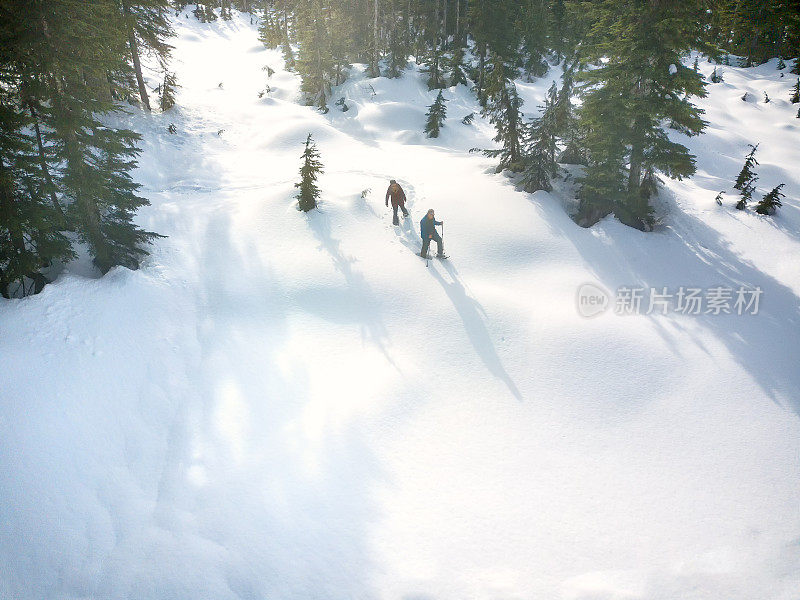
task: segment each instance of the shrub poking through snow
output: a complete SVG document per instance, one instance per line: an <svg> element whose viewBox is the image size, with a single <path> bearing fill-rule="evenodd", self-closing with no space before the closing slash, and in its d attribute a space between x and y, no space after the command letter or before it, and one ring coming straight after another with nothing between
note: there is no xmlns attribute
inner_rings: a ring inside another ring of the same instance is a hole
<svg viewBox="0 0 800 600"><path fill-rule="evenodd" d="M764 103L769 103L770 101L770 99L766 91L764 91Z"/></svg>
<svg viewBox="0 0 800 600"><path fill-rule="evenodd" d="M346 112L349 110L349 106L346 103L346 99L342 96L340 99L335 102L335 105L339 107L342 112Z"/></svg>
<svg viewBox="0 0 800 600"><path fill-rule="evenodd" d="M723 202L722 201L724 195L724 191L720 191L715 198L715 201L718 205L722 206Z"/></svg>
<svg viewBox="0 0 800 600"><path fill-rule="evenodd" d="M740 200L736 203L736 208L740 210L744 210L748 202L751 198L755 188L754 185L758 178L754 171L754 167L759 164L755 156L759 144L754 146L750 145L751 150L747 157L734 185L734 189L740 190L741 194Z"/></svg>
<svg viewBox="0 0 800 600"><path fill-rule="evenodd" d="M756 212L765 215L772 215L776 213L777 208L782 206L781 198L785 197L781 190L785 184L781 183L763 196L762 200L756 205Z"/></svg>
<svg viewBox="0 0 800 600"><path fill-rule="evenodd" d="M303 163L299 171L301 176L301 181L295 184L295 187L299 189L299 193L295 196L298 200L298 208L303 211L307 212L317 207L317 200L320 195L320 190L316 184L317 177L325 170L320 160L320 154L313 141L311 133L309 133L306 140L303 154L301 156Z"/></svg>
<svg viewBox="0 0 800 600"><path fill-rule="evenodd" d="M427 115L427 122L424 131L428 138L438 138L440 130L444 125L446 114L446 100L443 96L441 89L433 103L429 108Z"/></svg>
<svg viewBox="0 0 800 600"><path fill-rule="evenodd" d="M461 123L465 124L466 125L472 125L473 121L474 121L475 115L474 113L470 113L461 119Z"/></svg>

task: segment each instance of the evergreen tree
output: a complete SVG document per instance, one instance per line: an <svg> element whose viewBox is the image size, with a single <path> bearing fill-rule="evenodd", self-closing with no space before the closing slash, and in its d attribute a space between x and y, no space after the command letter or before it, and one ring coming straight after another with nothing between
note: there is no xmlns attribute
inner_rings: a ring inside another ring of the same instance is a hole
<svg viewBox="0 0 800 600"><path fill-rule="evenodd" d="M548 51L548 36L549 8L546 3L541 0L524 0L520 9L520 20L518 25L521 29L523 60L523 66L527 81L531 81L536 77L542 77L549 68L545 58Z"/></svg>
<svg viewBox="0 0 800 600"><path fill-rule="evenodd" d="M468 82L466 74L466 68L464 62L465 58L464 53L464 49L461 45L456 45L449 61L449 65L451 74L450 79L450 86L455 86L461 84L468 85Z"/></svg>
<svg viewBox="0 0 800 600"><path fill-rule="evenodd" d="M790 103L796 103L800 102L800 77L792 89L792 94L790 98Z"/></svg>
<svg viewBox="0 0 800 600"><path fill-rule="evenodd" d="M298 54L296 62L297 71L302 76L301 91L305 94L306 104L317 106L321 112L327 112L327 99L331 91L331 84L334 61L331 50L331 40L326 20L326 12L322 0L300 0L297 7L297 20Z"/></svg>
<svg viewBox="0 0 800 600"><path fill-rule="evenodd" d="M541 115L530 120L527 130L524 158L525 169L519 182L527 192L534 192L539 190L552 191L551 178L557 176L559 168L556 161L557 144L558 94L555 81L549 90Z"/></svg>
<svg viewBox="0 0 800 600"><path fill-rule="evenodd" d="M440 90L433 104L429 106L429 109L427 113L427 122L424 131L429 138L436 138L439 136L440 128L444 126L446 115L446 111L445 100L441 90Z"/></svg>
<svg viewBox="0 0 800 600"><path fill-rule="evenodd" d="M566 164L578 164L583 165L587 164L580 127L575 108L572 102L572 98L575 92L574 87L574 65L565 67L562 79L562 86L559 91L554 106L556 133L563 143L564 147L558 158L558 162Z"/></svg>
<svg viewBox="0 0 800 600"><path fill-rule="evenodd" d="M740 190L740 198L735 207L740 210L744 210L752 197L752 194L755 189L754 185L758 178L755 174L754 167L759 164L755 156L759 144L754 146L750 145L751 150L747 157L734 185L734 189Z"/></svg>
<svg viewBox="0 0 800 600"><path fill-rule="evenodd" d="M268 48L274 49L279 47L283 43L285 35L283 27L281 25L279 15L273 6L267 6L263 14L261 24L258 29L259 33L259 40Z"/></svg>
<svg viewBox="0 0 800 600"><path fill-rule="evenodd" d="M175 105L175 92L177 85L175 74L168 71L164 75L164 80L161 86L160 105L161 112L167 111Z"/></svg>
<svg viewBox="0 0 800 600"><path fill-rule="evenodd" d="M40 162L35 141L30 133L32 121L14 97L14 93L19 91L20 80L2 68L0 72L0 141L0 294L5 298L39 292L46 281L41 270L55 260L65 260L73 256L69 240L63 233L64 224L61 211L51 203L52 181Z"/></svg>
<svg viewBox="0 0 800 600"><path fill-rule="evenodd" d="M584 128L588 132L585 139L590 158L583 182L587 193L580 193L584 208L578 219L589 224L611 208L623 223L644 230L651 230L653 225L652 209L648 200L652 177L646 183L645 174L657 171L678 179L692 175L695 170L694 156L682 145L669 139L663 127L670 122L686 135L698 135L705 126L701 111L688 101L690 96L706 96L701 76L683 65L680 58L691 50L705 48L702 20L703 8L701 0L680 0L669 4L644 0L629 3L623 0L606 0L586 7L595 23L585 49L587 58L598 61L597 67L580 73L584 102L580 112Z"/></svg>
<svg viewBox="0 0 800 600"><path fill-rule="evenodd" d="M520 172L524 167L522 160L522 139L524 132L524 125L521 112L522 101L519 97L514 83L507 75L507 67L498 56L492 55L493 66L487 81L487 105L482 111L482 115L489 118L490 123L494 125L497 131L494 141L501 143L503 148L492 150L483 150L484 155L491 157L500 157L500 162L496 171L509 170L513 172Z"/></svg>
<svg viewBox="0 0 800 600"><path fill-rule="evenodd" d="M405 10L399 10L400 0L390 0L389 5L389 10L385 11L385 15L388 20L386 35L386 68L385 75L390 78L400 77L408 64L408 60L411 49L410 38L410 14Z"/></svg>
<svg viewBox="0 0 800 600"><path fill-rule="evenodd" d="M755 209L757 213L765 215L773 215L782 204L781 199L785 196L781 191L785 184L781 183L763 196L762 200L758 203Z"/></svg>
<svg viewBox="0 0 800 600"><path fill-rule="evenodd" d="M719 83L723 81L723 79L722 75L717 73L717 68L715 67L709 80L713 83Z"/></svg>
<svg viewBox="0 0 800 600"><path fill-rule="evenodd" d="M320 195L320 190L316 184L318 177L324 170L323 166L320 160L320 154L312 139L312 135L309 132L305 145L304 151L301 156L303 163L299 171L302 180L294 186L299 189L299 193L295 196L298 200L298 209L307 212L317 207L317 201Z"/></svg>
<svg viewBox="0 0 800 600"><path fill-rule="evenodd" d="M432 49L426 56L423 65L422 72L427 74L427 84L429 90L438 89L444 89L447 85L446 80L446 76L443 70L445 60L441 49L437 46Z"/></svg>
<svg viewBox="0 0 800 600"><path fill-rule="evenodd" d="M29 106L38 106L37 118L42 126L42 147L47 156L39 162L56 165L57 185L69 224L80 240L87 244L97 266L104 273L116 264L137 268L139 259L147 254L144 246L158 236L134 226L133 213L148 202L136 194L139 187L130 176L138 150L135 145L140 136L131 131L106 126L101 119L118 109L108 93L108 82L124 81L131 71L130 67L125 23L119 20L119 7L115 2L75 3L70 0L50 0L46 6L39 4L29 5L25 13L26 27L32 34L19 39L16 69L27 78ZM102 85L99 74L108 74Z"/></svg>

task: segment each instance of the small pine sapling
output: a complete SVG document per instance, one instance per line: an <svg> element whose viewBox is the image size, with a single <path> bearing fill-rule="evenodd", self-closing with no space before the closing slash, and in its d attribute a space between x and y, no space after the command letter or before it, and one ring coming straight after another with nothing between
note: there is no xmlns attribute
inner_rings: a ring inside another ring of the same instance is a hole
<svg viewBox="0 0 800 600"><path fill-rule="evenodd" d="M770 99L766 91L764 91L764 103L769 103L770 101Z"/></svg>
<svg viewBox="0 0 800 600"><path fill-rule="evenodd" d="M790 102L794 104L795 103L800 103L800 78L798 78L796 83L792 89L792 94L790 98Z"/></svg>
<svg viewBox="0 0 800 600"><path fill-rule="evenodd" d="M461 119L461 123L465 124L466 125L470 125L474 122L475 115L474 113L470 113Z"/></svg>
<svg viewBox="0 0 800 600"><path fill-rule="evenodd" d="M161 88L160 103L160 108L162 112L167 111L175 105L175 91L177 87L176 77L174 73L166 72L163 83L160 87Z"/></svg>
<svg viewBox="0 0 800 600"><path fill-rule="evenodd" d="M309 133L305 144L304 152L301 156L303 163L299 171L302 180L294 185L299 189L299 193L295 196L298 200L298 209L302 211L307 212L317 207L317 200L321 194L320 190L316 184L319 174L325 171L320 159L320 154L313 141L311 133Z"/></svg>
<svg viewBox="0 0 800 600"><path fill-rule="evenodd" d="M781 183L763 196L762 200L756 205L756 212L763 215L774 215L778 207L782 206L781 198L785 196L781 191L785 184Z"/></svg>
<svg viewBox="0 0 800 600"><path fill-rule="evenodd" d="M710 79L712 83L719 83L723 81L723 77L721 73L718 72L716 67L715 67L711 75Z"/></svg>
<svg viewBox="0 0 800 600"><path fill-rule="evenodd" d="M786 66L786 65L782 57L779 57L777 68L779 70L783 70Z"/></svg>
<svg viewBox="0 0 800 600"><path fill-rule="evenodd" d="M759 144L755 145L749 145L751 149L740 172L734 185L734 189L741 190L740 198L736 205L736 209L744 210L751 199L753 191L755 190L754 183L758 179L753 168L759 164L755 156Z"/></svg>

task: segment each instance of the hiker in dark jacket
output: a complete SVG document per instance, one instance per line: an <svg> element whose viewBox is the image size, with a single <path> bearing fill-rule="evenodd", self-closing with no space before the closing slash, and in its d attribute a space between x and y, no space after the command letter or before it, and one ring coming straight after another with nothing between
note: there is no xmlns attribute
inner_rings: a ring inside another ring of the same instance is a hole
<svg viewBox="0 0 800 600"><path fill-rule="evenodd" d="M402 211L404 216L408 216L408 212L405 207L406 197L402 187L393 179L392 179L386 193L386 205L388 208L390 197L393 210L393 225L399 225L398 210L398 206Z"/></svg>
<svg viewBox="0 0 800 600"><path fill-rule="evenodd" d="M442 225L444 221L439 221L435 220L435 214L433 209L430 209L420 223L420 232L422 239L422 249L419 255L426 258L431 240L436 241L438 247L437 252L437 257L444 257L443 246L443 241L436 229L436 225Z"/></svg>

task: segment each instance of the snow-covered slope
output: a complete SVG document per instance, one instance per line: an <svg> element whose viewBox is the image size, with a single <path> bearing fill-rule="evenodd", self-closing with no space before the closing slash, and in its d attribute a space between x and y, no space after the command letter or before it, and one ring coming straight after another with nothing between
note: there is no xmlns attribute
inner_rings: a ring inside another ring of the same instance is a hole
<svg viewBox="0 0 800 600"><path fill-rule="evenodd" d="M414 71L397 80L366 80L357 72L340 90L352 110L321 115L296 103L298 79L284 70L278 52L264 50L246 16L205 25L183 15L175 21L179 106L164 115L130 115L132 126L145 133L138 177L153 205L139 215L141 224L164 235L142 271L114 270L101 280L67 272L38 296L0 303L0 597L24 599L454 599L473 598L797 600L800 587L800 290L799 123L786 99L793 79L780 77L773 64L747 70L730 68L705 101L709 132L687 142L698 155L698 176L668 184L660 200L663 224L656 233L642 234L610 219L587 231L574 225L565 210L570 198L520 192L484 158L464 150L489 145L494 132L478 117L471 128L459 119L478 108L465 87L447 90L449 120L438 141L423 138L424 111L433 98ZM603 287L760 287L763 291L758 315L649 315L580 317L575 294L584 282ZM786 205L771 219L713 203L716 192L729 188L750 143L760 142L760 191L786 181ZM297 213L293 196L302 143L311 132L326 165L321 211ZM418 258L418 221L431 206L444 221L449 263ZM395 229L382 198L390 177L404 185L412 216ZM532 84L519 84L531 111L558 71ZM741 102L744 89L774 98L770 104ZM263 98L267 64L276 71Z"/></svg>

